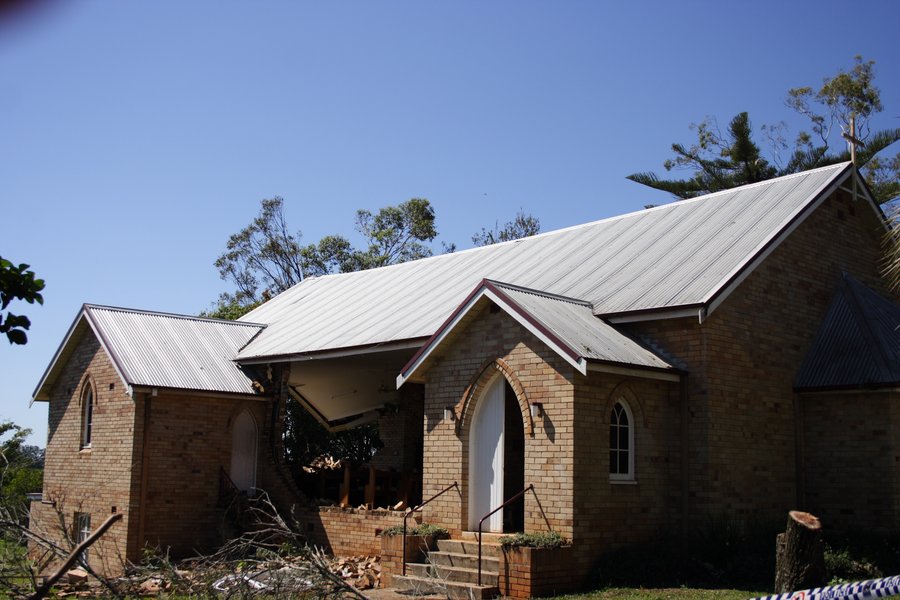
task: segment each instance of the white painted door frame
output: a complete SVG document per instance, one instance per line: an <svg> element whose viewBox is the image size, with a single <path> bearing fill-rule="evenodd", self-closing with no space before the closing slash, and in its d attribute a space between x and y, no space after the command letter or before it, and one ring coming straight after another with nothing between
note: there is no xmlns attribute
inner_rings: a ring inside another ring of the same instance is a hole
<svg viewBox="0 0 900 600"><path fill-rule="evenodd" d="M249 410L245 409L235 418L232 428L232 444L230 477L237 488L243 492L248 492L256 486L257 449L258 443L258 431L256 422Z"/></svg>
<svg viewBox="0 0 900 600"><path fill-rule="evenodd" d="M469 453L469 526L471 530L477 531L479 520L488 512L503 503L505 415L505 379L499 374L489 382L484 393L476 405L470 430ZM485 521L482 531L503 532L503 510L501 509Z"/></svg>

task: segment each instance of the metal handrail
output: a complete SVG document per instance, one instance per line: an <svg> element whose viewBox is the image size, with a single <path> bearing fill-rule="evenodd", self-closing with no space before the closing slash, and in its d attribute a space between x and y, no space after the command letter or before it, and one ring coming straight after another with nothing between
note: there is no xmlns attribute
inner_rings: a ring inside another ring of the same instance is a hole
<svg viewBox="0 0 900 600"><path fill-rule="evenodd" d="M485 515L481 519L479 522L478 531L478 575L477 584L482 586L482 525L485 520L492 515L525 494L529 490L534 491L534 484L529 484L528 486Z"/></svg>
<svg viewBox="0 0 900 600"><path fill-rule="evenodd" d="M406 576L406 548L407 526L407 518L412 514L421 510L426 505L438 497L455 487L459 490L458 482L454 481L453 483L414 508L410 510L404 515L403 524L403 529L402 534L403 536L401 554L402 552L402 575Z"/></svg>
<svg viewBox="0 0 900 600"><path fill-rule="evenodd" d="M218 501L221 503L227 504L240 494L240 490L233 481L225 470L223 466L220 465L219 476L219 497Z"/></svg>

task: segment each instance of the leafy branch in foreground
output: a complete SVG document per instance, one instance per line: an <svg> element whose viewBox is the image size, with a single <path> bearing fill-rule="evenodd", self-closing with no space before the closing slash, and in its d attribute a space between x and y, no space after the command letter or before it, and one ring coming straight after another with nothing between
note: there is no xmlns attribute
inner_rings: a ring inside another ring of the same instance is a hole
<svg viewBox="0 0 900 600"><path fill-rule="evenodd" d="M30 304L36 303L43 304L43 297L41 293L45 286L44 280L36 278L35 273L29 269L29 265L23 264L16 265L0 256L0 310L6 310L13 300L23 300ZM0 311L0 334L5 334L10 343L22 345L27 344L27 336L26 331L30 328L31 322L25 315L17 315L7 311L5 315Z"/></svg>

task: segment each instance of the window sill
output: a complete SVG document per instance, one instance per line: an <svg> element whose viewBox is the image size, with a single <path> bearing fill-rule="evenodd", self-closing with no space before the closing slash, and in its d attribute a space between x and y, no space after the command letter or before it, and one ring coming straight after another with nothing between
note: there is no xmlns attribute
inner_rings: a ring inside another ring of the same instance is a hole
<svg viewBox="0 0 900 600"><path fill-rule="evenodd" d="M637 485L637 479L610 479L609 482L612 485Z"/></svg>
<svg viewBox="0 0 900 600"><path fill-rule="evenodd" d="M92 449L91 446L84 446L79 449L79 453L85 453L90 454Z"/></svg>

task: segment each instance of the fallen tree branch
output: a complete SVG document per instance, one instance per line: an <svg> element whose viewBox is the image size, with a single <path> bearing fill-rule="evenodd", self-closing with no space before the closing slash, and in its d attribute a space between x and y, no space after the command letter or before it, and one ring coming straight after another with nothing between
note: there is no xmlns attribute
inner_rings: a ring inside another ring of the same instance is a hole
<svg viewBox="0 0 900 600"><path fill-rule="evenodd" d="M122 513L118 513L109 516L101 525L84 540L75 547L57 571L46 580L43 585L30 596L27 600L39 600L47 595L52 587L68 570L78 559L82 552L95 543L116 522L122 518Z"/></svg>

